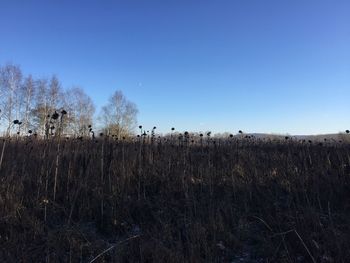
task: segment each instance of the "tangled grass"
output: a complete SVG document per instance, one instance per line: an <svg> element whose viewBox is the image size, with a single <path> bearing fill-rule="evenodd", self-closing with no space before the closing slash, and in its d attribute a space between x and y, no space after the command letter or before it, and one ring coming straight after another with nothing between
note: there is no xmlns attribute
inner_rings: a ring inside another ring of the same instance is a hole
<svg viewBox="0 0 350 263"><path fill-rule="evenodd" d="M182 138L158 138L148 142L141 137L116 141L109 138L94 140L81 139L41 140L32 138L4 140L0 144L2 164L0 168L0 261L5 262L346 262L350 255L350 145L346 143L319 144L287 140L274 142L230 137L224 141L201 137L197 140L189 140L186 135Z"/></svg>

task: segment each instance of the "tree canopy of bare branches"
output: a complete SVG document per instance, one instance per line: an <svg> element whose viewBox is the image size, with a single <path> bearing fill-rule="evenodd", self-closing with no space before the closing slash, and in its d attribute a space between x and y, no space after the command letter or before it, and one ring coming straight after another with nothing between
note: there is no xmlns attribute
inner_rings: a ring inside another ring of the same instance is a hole
<svg viewBox="0 0 350 263"><path fill-rule="evenodd" d="M3 66L0 65L0 129L3 135L10 136L15 133L19 136L33 134L44 136L59 134L70 136L81 136L86 137L91 135L92 125L95 129L94 122L95 105L92 100L81 87L75 87L68 89L63 88L60 81L57 76L53 75L52 77L35 79L32 75L24 76L19 66L9 63ZM116 91L110 98L108 104L102 108L101 118L103 125L101 128L109 134L113 134L119 137L131 134L136 125L136 118L138 111L135 104L127 100L121 91Z"/></svg>
<svg viewBox="0 0 350 263"><path fill-rule="evenodd" d="M136 126L138 110L136 104L127 100L123 93L120 91L116 91L109 99L109 103L102 108L101 118L106 132L109 135L114 135L118 138L131 134L135 127Z"/></svg>

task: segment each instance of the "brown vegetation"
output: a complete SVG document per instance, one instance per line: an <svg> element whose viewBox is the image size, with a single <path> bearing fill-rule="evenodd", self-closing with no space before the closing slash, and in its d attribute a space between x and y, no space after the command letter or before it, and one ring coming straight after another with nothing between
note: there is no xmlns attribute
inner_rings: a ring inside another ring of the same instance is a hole
<svg viewBox="0 0 350 263"><path fill-rule="evenodd" d="M2 152L0 167L0 258L2 262L335 262L346 262L350 255L350 145L343 143L317 144L287 140L274 142L251 139L236 139L231 136L225 140L207 136L197 138L181 137L144 139L142 135L129 141L104 137L98 140L78 139L62 139L38 140L33 137L3 140L0 145Z"/></svg>

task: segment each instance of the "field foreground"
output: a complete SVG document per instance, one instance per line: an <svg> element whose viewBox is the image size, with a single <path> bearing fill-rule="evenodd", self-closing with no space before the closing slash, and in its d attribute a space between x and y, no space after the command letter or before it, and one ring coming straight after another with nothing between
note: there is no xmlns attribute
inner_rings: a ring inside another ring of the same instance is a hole
<svg viewBox="0 0 350 263"><path fill-rule="evenodd" d="M2 162L0 166L0 262L247 262L347 262L350 257L350 145L345 143L320 145L314 143L288 142L271 142L228 139L218 143L160 142L154 143L115 141L106 138L98 140L37 140L28 138L24 140L1 140Z"/></svg>

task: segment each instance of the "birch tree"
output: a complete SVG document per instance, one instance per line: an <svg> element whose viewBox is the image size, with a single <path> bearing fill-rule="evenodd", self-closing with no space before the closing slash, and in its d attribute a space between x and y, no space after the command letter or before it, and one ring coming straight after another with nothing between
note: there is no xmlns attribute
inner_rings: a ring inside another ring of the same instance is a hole
<svg viewBox="0 0 350 263"><path fill-rule="evenodd" d="M5 121L6 133L8 137L11 133L11 128L14 120L18 120L20 113L20 103L19 90L21 86L22 76L22 72L18 65L8 64L0 69L0 96L1 118Z"/></svg>
<svg viewBox="0 0 350 263"><path fill-rule="evenodd" d="M120 137L130 135L133 131L136 125L137 119L138 110L136 105L132 102L128 101L121 91L116 91L109 99L109 103L102 108L101 118L104 125L104 128L107 134L112 134L120 138Z"/></svg>
<svg viewBox="0 0 350 263"><path fill-rule="evenodd" d="M84 90L79 87L74 87L74 88L67 90L64 97L65 101L64 106L67 112L66 124L71 133L77 136L89 136L89 125L92 125L93 121L93 116L95 111L95 107L93 102L89 96L84 92Z"/></svg>
<svg viewBox="0 0 350 263"><path fill-rule="evenodd" d="M22 111L23 127L25 131L28 131L30 126L30 115L33 108L34 97L35 93L35 84L33 79L31 75L29 75L25 80L23 85L21 89L22 107Z"/></svg>

